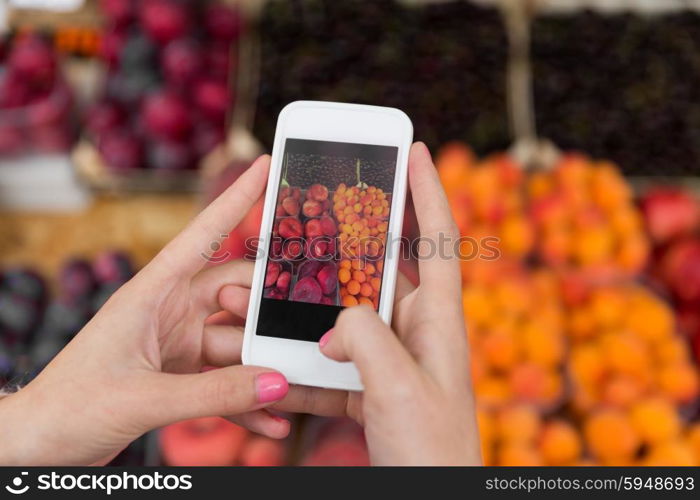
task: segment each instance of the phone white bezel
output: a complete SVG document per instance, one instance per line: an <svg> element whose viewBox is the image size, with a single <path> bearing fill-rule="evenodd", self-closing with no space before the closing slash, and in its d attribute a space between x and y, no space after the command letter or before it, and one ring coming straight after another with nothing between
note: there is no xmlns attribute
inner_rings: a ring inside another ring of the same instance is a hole
<svg viewBox="0 0 700 500"><path fill-rule="evenodd" d="M406 193L409 150L413 139L413 126L407 115L398 109L363 105L310 101L296 101L286 106L279 115L273 147L268 184L268 194L276 194L265 198L259 247L267 250L276 207L277 186L280 180L285 143L288 138L398 147L398 152L387 238L388 242L383 274L378 314L387 324L391 322ZM317 342L284 339L256 335L256 330L267 258L261 258L259 253L255 266L242 350L243 364L263 366L277 369L285 375L290 383L347 390L363 390L359 375L353 363L340 363L329 359L321 354Z"/></svg>

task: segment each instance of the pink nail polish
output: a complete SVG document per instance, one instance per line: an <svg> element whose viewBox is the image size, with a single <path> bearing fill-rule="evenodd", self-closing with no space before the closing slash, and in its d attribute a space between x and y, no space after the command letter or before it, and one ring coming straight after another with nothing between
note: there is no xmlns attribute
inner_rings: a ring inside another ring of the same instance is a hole
<svg viewBox="0 0 700 500"><path fill-rule="evenodd" d="M332 328L329 330L320 338L319 343L319 347L322 348L327 344L334 330L334 328Z"/></svg>
<svg viewBox="0 0 700 500"><path fill-rule="evenodd" d="M273 372L257 375L255 383L256 387L257 401L260 403L266 403L282 399L288 393L288 383L286 379L282 374Z"/></svg>

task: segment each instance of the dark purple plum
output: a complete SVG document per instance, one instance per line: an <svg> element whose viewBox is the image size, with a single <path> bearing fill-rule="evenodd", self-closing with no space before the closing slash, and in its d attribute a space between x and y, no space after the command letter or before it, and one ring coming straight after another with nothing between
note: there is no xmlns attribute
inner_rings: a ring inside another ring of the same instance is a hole
<svg viewBox="0 0 700 500"><path fill-rule="evenodd" d="M155 141L151 143L148 153L148 165L155 170L164 171L178 171L195 168L196 164L196 159L190 146L186 143L182 143L171 141Z"/></svg>
<svg viewBox="0 0 700 500"><path fill-rule="evenodd" d="M99 149L108 167L116 171L126 171L142 167L144 166L144 151L142 142L136 135L129 131L123 130L103 135L99 142Z"/></svg>
<svg viewBox="0 0 700 500"><path fill-rule="evenodd" d="M70 302L75 303L86 300L96 289L97 282L92 270L92 266L88 261L78 258L73 258L64 264L59 275L59 291L60 295Z"/></svg>
<svg viewBox="0 0 700 500"><path fill-rule="evenodd" d="M315 278L309 276L301 279L296 283L292 292L291 300L299 302L315 303L317 304L321 302L323 294L320 286L318 282Z"/></svg>
<svg viewBox="0 0 700 500"><path fill-rule="evenodd" d="M7 269L2 275L0 282L0 289L3 289L31 300L38 304L43 304L47 296L47 287L45 281L35 272L25 268Z"/></svg>
<svg viewBox="0 0 700 500"><path fill-rule="evenodd" d="M307 277L315 277L323 264L323 262L314 260L308 260L301 264L299 268L298 275L299 279Z"/></svg>
<svg viewBox="0 0 700 500"><path fill-rule="evenodd" d="M0 332L2 332L5 342L11 345L18 344L26 344L31 340L31 336L41 319L42 308L34 301L24 296L13 293L5 289L0 291Z"/></svg>
<svg viewBox="0 0 700 500"><path fill-rule="evenodd" d="M126 118L125 110L118 103L107 100L102 100L95 104L87 110L86 115L85 122L88 132L98 137L105 133L112 131L122 126Z"/></svg>
<svg viewBox="0 0 700 500"><path fill-rule="evenodd" d="M185 85L191 82L202 73L204 57L201 49L195 41L190 39L181 39L170 42L164 49L161 56L161 65L166 80L177 85Z"/></svg>
<svg viewBox="0 0 700 500"><path fill-rule="evenodd" d="M229 42L237 38L240 34L242 26L242 19L238 10L218 3L210 3L205 10L204 19L204 28L211 37L224 41Z"/></svg>

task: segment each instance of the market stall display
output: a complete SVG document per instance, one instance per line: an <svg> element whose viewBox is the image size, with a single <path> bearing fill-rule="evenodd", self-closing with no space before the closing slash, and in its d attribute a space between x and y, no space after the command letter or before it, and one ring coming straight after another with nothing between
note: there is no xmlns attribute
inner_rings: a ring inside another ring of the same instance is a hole
<svg viewBox="0 0 700 500"><path fill-rule="evenodd" d="M407 7L394 0L366 2L338 2L327 0L295 2L274 0L267 3L259 21L259 37L261 45L261 73L254 132L266 146L271 147L277 115L284 105L298 99L329 100L400 107L412 118L416 135L433 148L451 139L467 140L481 153L507 147L509 136L505 105L507 44L505 28L497 9L459 1Z"/></svg>
<svg viewBox="0 0 700 500"><path fill-rule="evenodd" d="M438 157L437 166L462 233L477 239L498 235L500 259L484 259L482 255L462 263L464 282L463 300L472 351L472 376L479 406L484 459L488 464L507 465L641 464L694 465L700 460L694 437L700 424L697 420L700 374L687 337L681 334L671 305L643 283L650 243L641 211L635 206L630 190L614 165L607 162L595 162L581 155L566 155L548 171L526 172L505 154L479 161L464 145L451 145ZM551 231L563 231L549 245ZM535 238L519 238L524 234L536 234ZM509 242L526 242L514 248Z"/></svg>
<svg viewBox="0 0 700 500"><path fill-rule="evenodd" d="M561 147L585 150L594 156L610 158L619 164L628 175L697 175L700 152L698 129L700 113L699 56L700 14L687 10L653 17L627 13L610 15L581 11L558 16L552 15L536 17L532 25L532 51L534 94L538 129L542 136L552 139Z"/></svg>
<svg viewBox="0 0 700 500"><path fill-rule="evenodd" d="M95 145L110 175L135 176L144 168L170 176L197 168L201 159L224 141L229 118L235 99L233 79L236 67L237 45L242 29L242 17L236 9L218 2L195 3L172 0L157 0L138 3L120 0L101 1L102 10L107 21L101 40L100 55L106 67L104 90L99 100L86 111L84 125L86 134ZM85 165L82 171L90 173L95 169Z"/></svg>
<svg viewBox="0 0 700 500"><path fill-rule="evenodd" d="M62 74L58 55L47 38L38 34L19 34L12 37L0 35L0 159L31 153L57 153L69 151L76 136L75 114L72 91Z"/></svg>

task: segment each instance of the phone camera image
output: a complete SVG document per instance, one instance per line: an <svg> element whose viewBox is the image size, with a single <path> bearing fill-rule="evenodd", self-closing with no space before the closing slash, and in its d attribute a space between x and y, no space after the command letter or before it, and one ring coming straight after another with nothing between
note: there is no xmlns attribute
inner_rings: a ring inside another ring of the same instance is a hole
<svg viewBox="0 0 700 500"><path fill-rule="evenodd" d="M332 326L342 308L363 304L378 311L391 208L392 195L398 151L396 147L295 139L286 139L280 181L276 191L275 217L268 251L263 293L258 323L258 335L315 341Z"/></svg>

